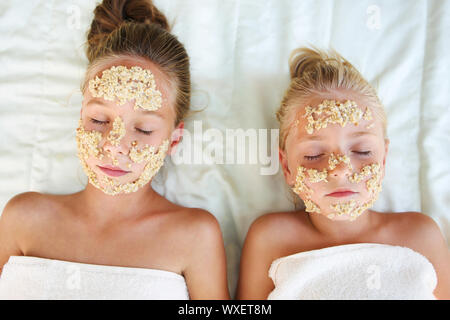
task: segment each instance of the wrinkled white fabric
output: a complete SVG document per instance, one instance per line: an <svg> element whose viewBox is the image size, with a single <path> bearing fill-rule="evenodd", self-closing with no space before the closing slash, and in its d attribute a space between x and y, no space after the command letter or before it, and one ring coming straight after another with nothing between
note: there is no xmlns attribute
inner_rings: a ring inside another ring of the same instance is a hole
<svg viewBox="0 0 450 320"><path fill-rule="evenodd" d="M56 300L75 299L92 300L125 300L129 299L170 300L176 300L189 299L189 293L183 276L176 273L162 270L89 264L25 256L11 256L4 266L0 279L0 299L18 299L23 300L28 299L39 300L43 299Z"/></svg>
<svg viewBox="0 0 450 320"><path fill-rule="evenodd" d="M269 270L269 275L273 281L276 288L269 294L268 299L279 299L296 300L300 299L313 300L345 300L380 299L384 300L395 299L435 299L433 292L437 283L436 273L432 265L423 255L405 247L368 243L337 246L303 252L280 258L274 261Z"/></svg>

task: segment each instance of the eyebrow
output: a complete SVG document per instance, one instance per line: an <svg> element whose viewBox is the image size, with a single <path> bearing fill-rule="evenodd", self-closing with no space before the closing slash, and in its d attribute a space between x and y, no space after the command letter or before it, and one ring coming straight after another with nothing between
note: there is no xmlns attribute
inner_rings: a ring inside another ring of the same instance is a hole
<svg viewBox="0 0 450 320"><path fill-rule="evenodd" d="M326 140L326 137L319 135L311 135L313 136L308 136L300 140L300 143L304 142L313 141L321 141ZM357 137L368 135L376 136L376 134L372 132L364 131L357 131L359 132L355 132L348 135L348 137L356 138Z"/></svg>
<svg viewBox="0 0 450 320"><path fill-rule="evenodd" d="M102 99L95 98L93 98L89 100L86 105L95 104L99 105L106 108L109 108L108 104L101 100ZM156 116L162 118L164 118L161 114L157 113L154 111L148 110L144 110L140 109L136 111L138 111L142 113L144 115L149 115Z"/></svg>
<svg viewBox="0 0 450 320"><path fill-rule="evenodd" d="M312 136L308 136L304 138L301 139L301 142L314 141L321 141L326 140L326 138L322 136L318 135L314 135Z"/></svg>
<svg viewBox="0 0 450 320"><path fill-rule="evenodd" d="M368 135L376 136L376 134L372 132L366 131L357 131L359 132L355 132L349 135L351 137L357 137L361 136Z"/></svg>

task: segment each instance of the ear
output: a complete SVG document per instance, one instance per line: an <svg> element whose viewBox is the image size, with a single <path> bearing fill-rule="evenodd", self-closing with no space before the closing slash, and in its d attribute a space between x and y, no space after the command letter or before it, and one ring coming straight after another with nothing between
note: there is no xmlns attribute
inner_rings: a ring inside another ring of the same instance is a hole
<svg viewBox="0 0 450 320"><path fill-rule="evenodd" d="M173 155L174 154L176 150L176 146L181 142L184 128L184 123L185 122L181 121L172 133L171 138L171 143L168 152L169 155Z"/></svg>
<svg viewBox="0 0 450 320"><path fill-rule="evenodd" d="M294 184L294 180L292 176L291 172L288 165L287 153L284 151L280 149L279 150L279 161L281 165L285 179L287 183L289 186L293 186Z"/></svg>

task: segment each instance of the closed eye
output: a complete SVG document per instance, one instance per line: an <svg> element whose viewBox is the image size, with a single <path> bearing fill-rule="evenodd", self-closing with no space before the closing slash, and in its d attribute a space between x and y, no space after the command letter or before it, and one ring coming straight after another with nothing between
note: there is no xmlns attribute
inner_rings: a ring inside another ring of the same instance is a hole
<svg viewBox="0 0 450 320"><path fill-rule="evenodd" d="M100 121L93 118L91 118L90 121L95 124L104 125L108 123L108 121Z"/></svg>
<svg viewBox="0 0 450 320"><path fill-rule="evenodd" d="M310 156L304 156L304 158L311 161L311 160L315 160L321 157L323 154L318 154L320 155Z"/></svg>
<svg viewBox="0 0 450 320"><path fill-rule="evenodd" d="M140 132L141 133L147 135L149 135L153 132L151 131L147 131L137 128L136 127L136 131Z"/></svg>
<svg viewBox="0 0 450 320"><path fill-rule="evenodd" d="M365 156L369 156L373 153L370 151L352 151L352 152L357 154L360 155Z"/></svg>

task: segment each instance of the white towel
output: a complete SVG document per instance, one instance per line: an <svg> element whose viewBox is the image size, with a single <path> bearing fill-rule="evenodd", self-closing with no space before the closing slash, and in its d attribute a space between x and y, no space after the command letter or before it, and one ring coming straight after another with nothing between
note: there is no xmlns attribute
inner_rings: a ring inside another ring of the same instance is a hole
<svg viewBox="0 0 450 320"><path fill-rule="evenodd" d="M269 270L269 274L276 288L269 294L268 299L308 299L312 300L323 299L349 300L364 299L435 299L433 292L437 282L437 276L431 263L422 255L406 247L367 243L336 246L299 253L277 259L272 264Z"/></svg>
<svg viewBox="0 0 450 320"><path fill-rule="evenodd" d="M188 290L183 276L173 272L154 269L97 265L25 256L11 256L3 268L0 280L0 299L49 299L53 300L72 299L102 299L149 299L153 300L162 299L189 299Z"/></svg>

